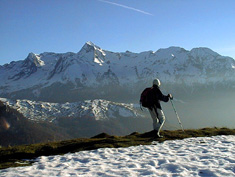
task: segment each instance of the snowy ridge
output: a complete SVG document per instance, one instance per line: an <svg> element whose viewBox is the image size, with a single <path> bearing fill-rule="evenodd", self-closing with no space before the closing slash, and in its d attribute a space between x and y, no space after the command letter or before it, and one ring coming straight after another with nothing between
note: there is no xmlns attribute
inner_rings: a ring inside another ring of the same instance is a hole
<svg viewBox="0 0 235 177"><path fill-rule="evenodd" d="M136 146L125 148L105 148L89 151L83 151L75 153L69 153L64 155L48 156L39 157L35 163L31 166L14 168L9 168L4 170L0 170L0 176L80 176L130 176L134 177L141 176L177 176L181 177L190 176L235 176L235 136L231 135L229 136L221 136L209 137L191 138L180 140L166 141L162 143L155 143L154 145Z"/></svg>
<svg viewBox="0 0 235 177"><path fill-rule="evenodd" d="M131 104L118 103L99 99L93 100L89 100L71 103L66 103L62 104L58 103L40 102L33 101L29 100L19 100L13 101L4 98L0 98L0 102L1 101L20 112L27 118L34 121L45 121L52 122L56 120L56 118L62 117L69 118L69 117L74 118L84 117L87 118L93 118L96 120L104 121L105 120L114 119L118 117L130 117L134 118L139 117L144 117L143 113L141 113L137 107L137 105Z"/></svg>
<svg viewBox="0 0 235 177"><path fill-rule="evenodd" d="M235 60L229 57L224 57L213 51L207 48L196 48L189 51L179 47L172 47L165 49L160 49L156 52L150 51L138 53L127 52L116 53L102 49L91 42L87 42L78 53L74 53L70 52L62 54L50 53L46 52L41 54L36 54L30 53L26 59L21 61L13 62L4 65L0 67L0 94L6 94L25 89L31 88L37 97L40 95L40 90L49 86L55 83L61 83L63 84L72 83L74 88L87 87L95 88L101 86L113 84L121 86L135 87L135 84L148 81L158 76L163 82L179 83L183 83L187 85L191 85L195 83L214 83L229 82L234 84L235 80Z"/></svg>

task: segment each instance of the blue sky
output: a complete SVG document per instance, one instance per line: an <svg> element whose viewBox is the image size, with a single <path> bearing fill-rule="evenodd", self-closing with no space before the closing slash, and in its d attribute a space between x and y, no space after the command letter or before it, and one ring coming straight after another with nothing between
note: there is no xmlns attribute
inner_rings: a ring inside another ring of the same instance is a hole
<svg viewBox="0 0 235 177"><path fill-rule="evenodd" d="M161 48L167 48L171 46L178 46L190 50L196 47L208 47L222 55L229 56L235 58L235 0L0 0L0 65L14 61L25 59L30 52L38 54L45 52L55 52L59 53L70 52L78 52L87 41L91 41L102 48L108 50L116 52L124 52L127 50L134 52L139 52L152 50L155 51Z"/></svg>

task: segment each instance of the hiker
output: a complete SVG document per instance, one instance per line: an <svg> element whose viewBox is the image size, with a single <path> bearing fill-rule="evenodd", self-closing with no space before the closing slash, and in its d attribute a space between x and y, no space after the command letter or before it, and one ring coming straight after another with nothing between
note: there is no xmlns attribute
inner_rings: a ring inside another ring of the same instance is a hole
<svg viewBox="0 0 235 177"><path fill-rule="evenodd" d="M159 79L154 79L153 82L153 86L150 88L146 88L145 90L148 89L147 93L149 98L147 98L148 105L147 106L145 105L144 107L147 107L153 120L153 130L157 132L156 136L159 137L163 137L160 135L160 131L164 124L165 120L165 116L162 110L161 106L160 101L168 102L170 97L170 99L174 99L173 98L171 94L166 95L168 96L163 95L161 91L160 90L160 86L161 84ZM143 100L141 100L142 104L143 106ZM141 93L145 92L144 90L143 92Z"/></svg>

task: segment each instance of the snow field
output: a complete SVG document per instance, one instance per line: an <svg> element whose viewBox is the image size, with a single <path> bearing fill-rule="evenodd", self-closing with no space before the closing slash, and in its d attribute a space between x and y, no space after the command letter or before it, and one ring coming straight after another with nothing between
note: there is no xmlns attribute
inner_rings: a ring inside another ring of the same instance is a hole
<svg viewBox="0 0 235 177"><path fill-rule="evenodd" d="M143 145L124 148L104 148L95 150L70 153L64 155L50 156L43 156L38 158L36 163L31 166L5 169L0 171L0 176L168 176L166 177L177 176L235 176L235 136L229 135L231 136L219 136L211 137L191 138L182 140L166 141L162 143L153 142L153 145Z"/></svg>

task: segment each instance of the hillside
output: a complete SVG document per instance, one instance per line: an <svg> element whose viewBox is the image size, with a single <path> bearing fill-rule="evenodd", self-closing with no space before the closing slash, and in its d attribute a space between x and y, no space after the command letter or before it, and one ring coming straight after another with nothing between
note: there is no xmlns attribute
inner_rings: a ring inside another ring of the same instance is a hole
<svg viewBox="0 0 235 177"><path fill-rule="evenodd" d="M44 142L67 139L71 137L66 133L65 129L59 128L59 127L46 122L35 122L31 121L26 118L18 111L17 110L5 105L0 101L0 146L10 146L24 144L28 144Z"/></svg>
<svg viewBox="0 0 235 177"><path fill-rule="evenodd" d="M85 150L89 150L108 147L109 148L126 147L140 145L148 145L155 141L162 142L166 140L185 139L183 138L196 137L212 136L221 135L235 135L235 129L221 128L214 128L206 128L195 130L196 129L186 130L183 133L181 130L169 131L166 130L162 132L163 138L155 138L155 134L153 131L140 134L136 132L126 136L111 136L105 133L100 134L91 138L84 138L64 141L47 143L40 144L24 145L5 148L0 148L0 169L11 167L29 165L34 162L35 157L44 156L76 152Z"/></svg>
<svg viewBox="0 0 235 177"><path fill-rule="evenodd" d="M11 146L16 145L49 142L57 140L65 140L75 138L88 138L103 132L113 135L123 135L128 134L134 131L144 132L151 129L151 119L147 116L138 108L131 104L127 104L112 102L104 100L89 100L72 103L67 103L63 104L57 103L39 102L27 100L16 100L14 101L7 99L0 98L0 146Z"/></svg>

